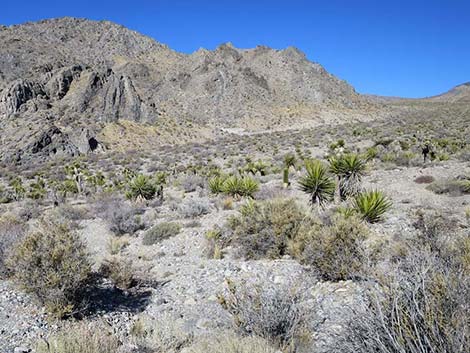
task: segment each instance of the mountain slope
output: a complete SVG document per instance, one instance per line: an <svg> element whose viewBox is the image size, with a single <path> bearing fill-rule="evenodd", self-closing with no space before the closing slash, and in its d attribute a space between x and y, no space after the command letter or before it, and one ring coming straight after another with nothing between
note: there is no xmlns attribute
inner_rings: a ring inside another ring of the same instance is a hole
<svg viewBox="0 0 470 353"><path fill-rule="evenodd" d="M158 143L184 142L189 139L213 137L223 128L241 128L251 131L269 129L273 127L286 128L319 118L321 111L366 107L370 104L349 85L329 74L318 64L308 61L304 54L294 48L276 50L265 47L243 50L225 43L213 51L201 49L190 55L178 53L148 37L107 21L98 22L82 19L62 18L0 28L0 112L0 139L4 147L0 153L0 158L17 162L32 157L46 157L62 152L67 155L85 153L91 148L83 136L96 137L110 124L122 125L123 121L151 124L155 128L149 139Z"/></svg>

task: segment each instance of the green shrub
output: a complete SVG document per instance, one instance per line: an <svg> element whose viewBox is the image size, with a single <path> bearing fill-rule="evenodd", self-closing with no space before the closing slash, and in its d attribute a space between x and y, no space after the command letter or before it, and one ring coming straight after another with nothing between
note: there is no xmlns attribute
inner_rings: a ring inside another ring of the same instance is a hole
<svg viewBox="0 0 470 353"><path fill-rule="evenodd" d="M163 240L177 235L181 230L181 225L177 223L171 222L163 222L156 225L145 232L142 243L145 245L152 245L157 243Z"/></svg>
<svg viewBox="0 0 470 353"><path fill-rule="evenodd" d="M91 268L85 246L81 241L76 233L71 232L67 225L55 223L51 221L42 220L38 230L28 235L19 244L8 260L8 265L13 272L13 278L28 292L33 293L52 315L61 318L71 314L80 305L82 292L88 283L91 273Z"/></svg>
<svg viewBox="0 0 470 353"><path fill-rule="evenodd" d="M228 227L227 234L223 237L238 249L239 255L247 259L276 258L283 256L287 253L287 247L290 240L296 237L302 225L308 218L304 210L298 206L294 200L290 199L280 199L276 200L261 202L249 202L240 209L241 214L230 218L228 222Z"/></svg>
<svg viewBox="0 0 470 353"><path fill-rule="evenodd" d="M382 220L383 216L392 206L392 202L380 191L375 190L373 191L367 191L360 194L355 197L355 202L354 206L362 218L366 221L370 223L374 223L378 222Z"/></svg>
<svg viewBox="0 0 470 353"><path fill-rule="evenodd" d="M157 187L151 178L147 176L140 174L133 178L130 182L128 186L128 190L126 194L127 197L134 200L139 199L150 200L154 198L157 191Z"/></svg>
<svg viewBox="0 0 470 353"><path fill-rule="evenodd" d="M350 279L365 274L367 259L364 243L367 237L368 231L366 227L354 216L347 217L339 216L330 226L312 227L290 242L290 253L297 258L303 263L312 266L322 279L334 281Z"/></svg>
<svg viewBox="0 0 470 353"><path fill-rule="evenodd" d="M307 174L299 179L299 184L301 190L310 195L310 202L312 205L317 204L323 207L326 202L330 201L334 198L335 188L335 184L328 174L328 168L318 160L314 161L307 161L305 165Z"/></svg>
<svg viewBox="0 0 470 353"><path fill-rule="evenodd" d="M244 176L246 177L241 177L231 176L224 181L223 188L223 192L231 196L236 197L253 197L254 193L259 190L259 183L254 179L250 177Z"/></svg>

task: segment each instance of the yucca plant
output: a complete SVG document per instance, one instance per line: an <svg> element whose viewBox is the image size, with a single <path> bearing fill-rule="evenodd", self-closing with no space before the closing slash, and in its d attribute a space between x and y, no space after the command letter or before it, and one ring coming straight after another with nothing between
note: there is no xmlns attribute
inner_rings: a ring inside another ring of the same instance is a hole
<svg viewBox="0 0 470 353"><path fill-rule="evenodd" d="M356 154L346 154L339 157L333 157L329 159L330 167L330 171L338 177L338 185L341 199L344 199L348 196L353 196L358 194L360 190L360 184L363 176L364 176L366 168L366 160Z"/></svg>
<svg viewBox="0 0 470 353"><path fill-rule="evenodd" d="M239 197L252 197L255 192L259 190L259 186L258 182L254 179L247 176L243 177L231 176L224 181L222 187L222 191L227 194L232 196Z"/></svg>
<svg viewBox="0 0 470 353"><path fill-rule="evenodd" d="M223 175L219 175L221 176L216 176L210 179L208 183L210 191L214 194L218 194L223 192L224 190L224 182L226 181L227 177Z"/></svg>
<svg viewBox="0 0 470 353"><path fill-rule="evenodd" d="M148 200L153 199L157 191L156 185L152 182L151 178L142 174L139 174L131 180L128 186L129 187L128 191L125 195L130 199L143 199Z"/></svg>
<svg viewBox="0 0 470 353"><path fill-rule="evenodd" d="M392 203L384 193L376 190L366 191L357 195L355 198L354 207L359 213L362 219L370 223L375 223L380 221L383 219L383 215L392 207Z"/></svg>
<svg viewBox="0 0 470 353"><path fill-rule="evenodd" d="M312 205L317 204L322 207L329 201L333 200L335 189L335 183L328 174L328 167L318 160L307 161L305 165L307 174L299 179L300 189L310 195L310 202Z"/></svg>

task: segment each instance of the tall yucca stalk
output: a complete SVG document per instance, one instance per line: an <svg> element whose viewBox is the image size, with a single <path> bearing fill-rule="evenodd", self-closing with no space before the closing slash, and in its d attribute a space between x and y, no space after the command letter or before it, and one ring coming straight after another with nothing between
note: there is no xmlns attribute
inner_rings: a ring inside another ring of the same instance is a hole
<svg viewBox="0 0 470 353"><path fill-rule="evenodd" d="M300 178L299 183L301 190L309 194L310 194L310 202L312 205L316 204L322 207L329 201L333 200L335 189L335 183L328 174L328 167L319 161L316 160L312 161L307 161L305 165L307 174Z"/></svg>
<svg viewBox="0 0 470 353"><path fill-rule="evenodd" d="M333 157L329 160L330 166L330 171L338 177L339 190L341 199L345 199L348 196L353 196L358 194L360 190L360 186L363 175L364 176L366 168L366 160L356 154L346 154L339 157Z"/></svg>
<svg viewBox="0 0 470 353"><path fill-rule="evenodd" d="M359 194L355 197L355 208L360 214L362 218L366 221L370 223L375 223L380 221L383 219L383 215L391 208L392 202L387 198L383 192L375 190L371 191L367 191Z"/></svg>

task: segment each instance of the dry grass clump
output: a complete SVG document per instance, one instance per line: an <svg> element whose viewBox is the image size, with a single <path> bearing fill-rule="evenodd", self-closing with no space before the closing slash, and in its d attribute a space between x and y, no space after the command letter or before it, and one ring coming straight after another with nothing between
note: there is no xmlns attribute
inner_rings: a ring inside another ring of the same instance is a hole
<svg viewBox="0 0 470 353"><path fill-rule="evenodd" d="M133 265L131 261L122 257L118 256L111 256L103 262L100 268L100 273L104 276L112 280L115 286L121 289L125 290L130 288L135 285L136 281L134 274Z"/></svg>
<svg viewBox="0 0 470 353"><path fill-rule="evenodd" d="M179 352L184 348L192 344L194 339L193 334L185 331L181 323L168 314L165 314L158 319L151 319L146 317L142 317L137 320L131 330L132 339L142 352L156 352L175 353Z"/></svg>
<svg viewBox="0 0 470 353"><path fill-rule="evenodd" d="M13 273L14 280L18 283L28 292L32 293L46 308L53 315L60 318L69 315L80 307L83 291L86 287L91 275L91 267L85 247L76 233L71 231L66 224L58 224L49 220L43 219L36 230L27 235L18 245L8 259L8 266Z"/></svg>
<svg viewBox="0 0 470 353"><path fill-rule="evenodd" d="M84 322L79 324L71 325L46 339L41 341L37 344L36 351L39 353L117 353L121 345L120 340L109 329L109 327L103 324L95 325L91 325Z"/></svg>
<svg viewBox="0 0 470 353"><path fill-rule="evenodd" d="M267 340L256 336L240 336L230 332L226 332L215 335L213 335L198 340L196 343L185 349L185 353L261 353L277 353L280 351L271 345Z"/></svg>
<svg viewBox="0 0 470 353"><path fill-rule="evenodd" d="M439 195L444 194L448 194L451 196L459 196L470 193L470 180L464 179L465 180L453 179L444 179L435 181L427 186L426 188L431 191Z"/></svg>
<svg viewBox="0 0 470 353"><path fill-rule="evenodd" d="M162 222L147 230L145 233L142 241L143 245L152 245L157 243L163 240L177 235L181 230L181 226L179 223L171 222Z"/></svg>
<svg viewBox="0 0 470 353"><path fill-rule="evenodd" d="M228 280L225 292L219 295L219 300L222 306L232 315L236 328L245 335L250 336L254 335L269 341L272 345L291 352L295 352L297 348L308 343L310 338L306 328L313 320L311 311L305 305L304 296L306 290L299 284L286 282L281 284L275 284L267 280L263 280L256 283L250 283L246 282L240 285Z"/></svg>

